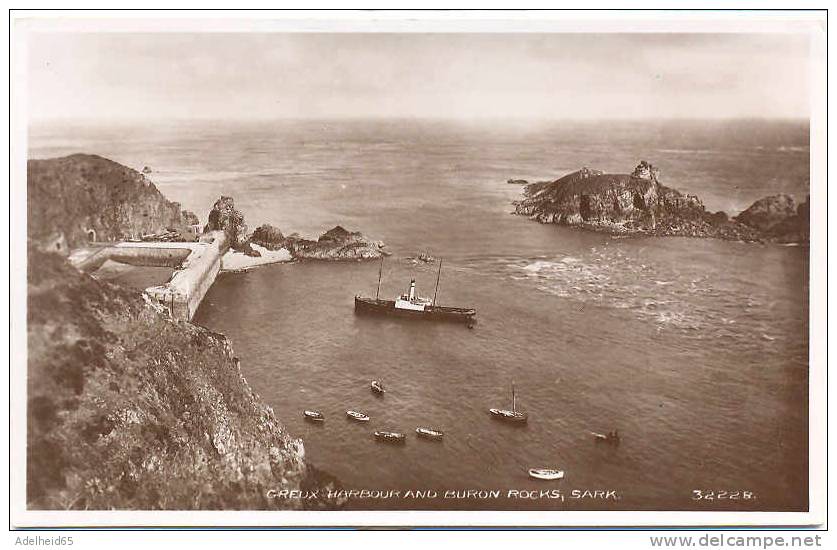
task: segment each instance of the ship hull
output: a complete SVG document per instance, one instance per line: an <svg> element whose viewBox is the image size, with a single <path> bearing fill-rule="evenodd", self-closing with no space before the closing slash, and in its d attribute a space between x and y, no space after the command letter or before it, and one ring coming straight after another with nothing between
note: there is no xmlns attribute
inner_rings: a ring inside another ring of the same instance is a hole
<svg viewBox="0 0 837 550"><path fill-rule="evenodd" d="M406 318L439 321L448 321L470 323L475 321L476 310L469 308L461 308L437 306L428 306L423 310L413 310L396 308L394 300L385 300L355 296L355 312L361 314L386 315Z"/></svg>

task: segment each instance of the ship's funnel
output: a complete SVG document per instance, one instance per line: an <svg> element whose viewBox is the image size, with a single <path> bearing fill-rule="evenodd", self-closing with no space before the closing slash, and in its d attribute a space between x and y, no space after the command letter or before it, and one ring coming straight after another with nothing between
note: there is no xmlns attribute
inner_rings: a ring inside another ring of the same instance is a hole
<svg viewBox="0 0 837 550"><path fill-rule="evenodd" d="M409 292L409 300L412 300L411 301L415 299L416 288L415 279L411 279L410 287Z"/></svg>

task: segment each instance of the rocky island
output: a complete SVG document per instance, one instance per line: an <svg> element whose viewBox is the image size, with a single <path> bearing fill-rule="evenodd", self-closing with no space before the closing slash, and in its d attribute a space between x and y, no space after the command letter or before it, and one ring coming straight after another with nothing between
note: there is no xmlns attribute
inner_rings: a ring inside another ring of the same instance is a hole
<svg viewBox="0 0 837 550"><path fill-rule="evenodd" d="M659 169L642 160L630 174L607 174L601 171L584 168L553 181L531 183L524 187L524 199L514 202L516 214L527 216L540 222L572 226L615 234L704 237L752 242L765 241L786 243L808 241L808 199L798 206L790 195L777 195L761 199L739 215L731 218L724 212L709 212L697 196L682 193L661 183Z"/></svg>

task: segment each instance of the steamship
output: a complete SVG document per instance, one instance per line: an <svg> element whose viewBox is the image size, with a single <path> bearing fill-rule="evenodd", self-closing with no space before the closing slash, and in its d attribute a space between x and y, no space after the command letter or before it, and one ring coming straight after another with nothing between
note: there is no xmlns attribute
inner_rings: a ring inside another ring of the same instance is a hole
<svg viewBox="0 0 837 550"><path fill-rule="evenodd" d="M438 293L442 262L439 263L439 269L434 296L432 300L417 296L415 279L411 280L408 292L393 300L379 299L383 262L382 256L378 284L378 290L374 298L359 296L355 296L354 300L356 313L362 313L381 314L420 319L467 322L470 326L475 322L476 310L472 308L449 307L436 305L436 297Z"/></svg>

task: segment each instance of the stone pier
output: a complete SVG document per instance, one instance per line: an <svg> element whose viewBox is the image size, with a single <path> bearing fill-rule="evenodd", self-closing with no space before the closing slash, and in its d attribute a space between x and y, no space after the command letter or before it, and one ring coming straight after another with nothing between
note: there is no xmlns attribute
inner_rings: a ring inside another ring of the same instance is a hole
<svg viewBox="0 0 837 550"><path fill-rule="evenodd" d="M190 321L206 293L213 283L221 268L222 258L229 247L226 234L222 231L212 231L203 235L198 242L123 242L104 246L91 254L71 260L80 269L87 272L93 272L109 260L131 265L142 266L175 267L175 271L169 281L163 285L146 288L145 293L168 309L174 319Z"/></svg>

